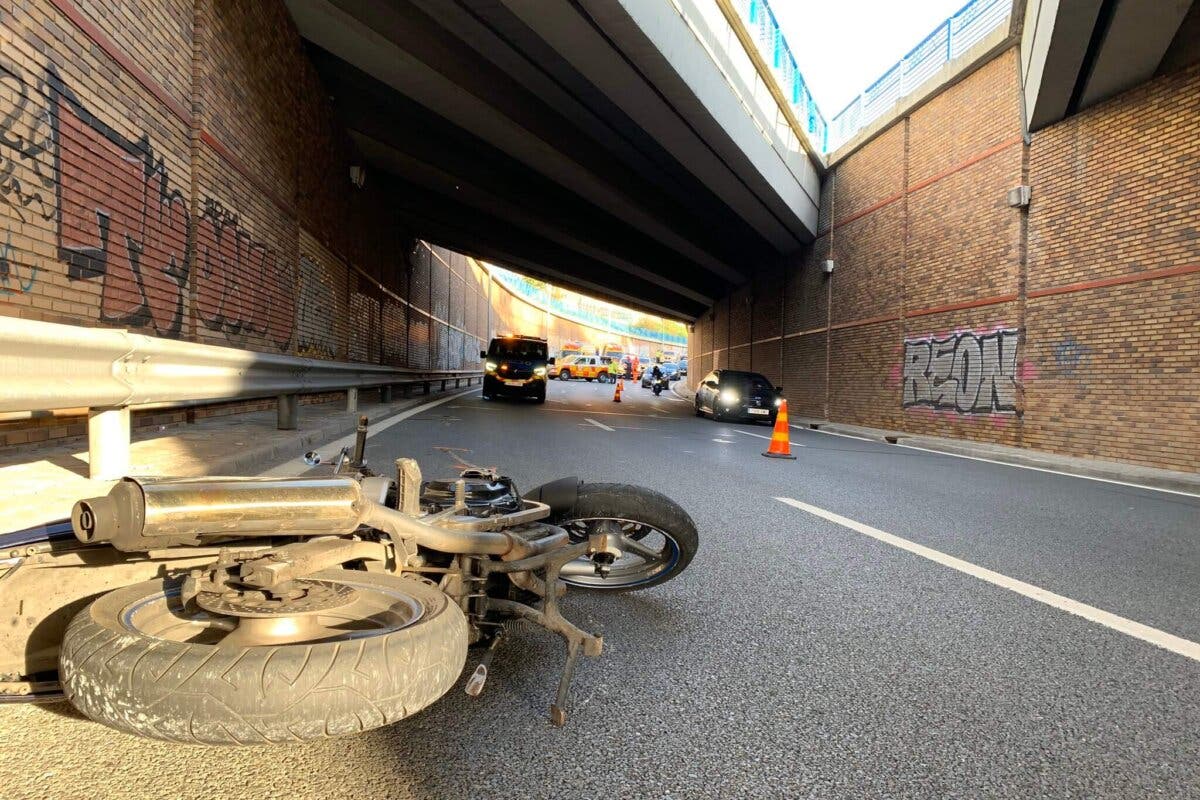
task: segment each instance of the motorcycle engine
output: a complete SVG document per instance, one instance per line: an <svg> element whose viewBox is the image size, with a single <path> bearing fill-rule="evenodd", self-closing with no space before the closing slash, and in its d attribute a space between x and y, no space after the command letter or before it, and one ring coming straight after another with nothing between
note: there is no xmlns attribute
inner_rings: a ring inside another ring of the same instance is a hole
<svg viewBox="0 0 1200 800"><path fill-rule="evenodd" d="M523 506L518 492L512 480L490 471L470 469L461 473L460 478L464 483L467 514L479 517L495 516L519 511ZM422 483L421 502L423 510L431 514L452 507L455 501L457 480L429 480Z"/></svg>

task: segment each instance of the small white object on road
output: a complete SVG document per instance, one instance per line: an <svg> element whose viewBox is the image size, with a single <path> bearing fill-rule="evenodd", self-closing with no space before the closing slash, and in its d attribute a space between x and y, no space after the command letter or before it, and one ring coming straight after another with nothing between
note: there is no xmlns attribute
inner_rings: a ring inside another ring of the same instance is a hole
<svg viewBox="0 0 1200 800"><path fill-rule="evenodd" d="M585 418L585 422L589 423L594 426L609 432L614 432L614 428L607 425L601 423L593 419L589 418Z"/></svg>
<svg viewBox="0 0 1200 800"><path fill-rule="evenodd" d="M1053 607L1191 659L1200 661L1200 644L1168 633L1007 576L834 513L792 498L776 497L778 501L849 529L955 570Z"/></svg>

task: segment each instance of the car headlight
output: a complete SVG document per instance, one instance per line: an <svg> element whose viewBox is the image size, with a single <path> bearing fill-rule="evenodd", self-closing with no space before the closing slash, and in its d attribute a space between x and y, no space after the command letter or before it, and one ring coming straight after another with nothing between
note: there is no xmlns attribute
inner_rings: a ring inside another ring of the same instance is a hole
<svg viewBox="0 0 1200 800"><path fill-rule="evenodd" d="M774 401L774 406L777 407L781 406L782 402L782 398L776 398Z"/></svg>
<svg viewBox="0 0 1200 800"><path fill-rule="evenodd" d="M534 370L534 374L538 376L545 376L547 372L547 367L536 367Z"/></svg>
<svg viewBox="0 0 1200 800"><path fill-rule="evenodd" d="M498 365L493 362L485 362L485 371L492 372L496 371Z"/></svg>
<svg viewBox="0 0 1200 800"><path fill-rule="evenodd" d="M732 405L737 403L741 399L737 392L730 390L725 390L720 393L719 398L722 403L726 405Z"/></svg>

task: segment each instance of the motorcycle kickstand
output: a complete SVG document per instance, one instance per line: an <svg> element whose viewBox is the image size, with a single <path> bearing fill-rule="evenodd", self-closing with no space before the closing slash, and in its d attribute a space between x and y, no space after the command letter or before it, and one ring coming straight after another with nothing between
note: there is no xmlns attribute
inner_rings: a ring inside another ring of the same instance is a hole
<svg viewBox="0 0 1200 800"><path fill-rule="evenodd" d="M488 677L489 667L506 632L505 628L501 626L489 645L481 660L468 680L464 690L466 694L472 697L480 697Z"/></svg>
<svg viewBox="0 0 1200 800"><path fill-rule="evenodd" d="M581 643L577 640L569 640L567 657L557 691L555 702L551 705L550 714L551 723L557 727L563 727L566 722L567 714L565 708L567 696L582 649Z"/></svg>

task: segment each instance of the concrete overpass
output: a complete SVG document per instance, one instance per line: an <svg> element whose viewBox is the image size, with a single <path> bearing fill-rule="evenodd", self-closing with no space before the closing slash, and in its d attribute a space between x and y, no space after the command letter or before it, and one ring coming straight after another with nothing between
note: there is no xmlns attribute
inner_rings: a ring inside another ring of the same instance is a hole
<svg viewBox="0 0 1200 800"><path fill-rule="evenodd" d="M1037 130L1110 98L1149 79L1195 61L1200 54L1200 4L1190 0L1026 0L1021 53L1024 97L1028 129Z"/></svg>
<svg viewBox="0 0 1200 800"><path fill-rule="evenodd" d="M740 46L713 29L722 23L714 3L605 0L548 3L537 0L401 0L367 3L346 0L290 0L286 2L347 130L372 169L392 174L404 187L400 218L418 236L592 294L678 318L693 319L759 269L799 252L816 234L820 167L793 133L780 130L781 113L763 113L754 82L719 48L718 40Z"/></svg>

